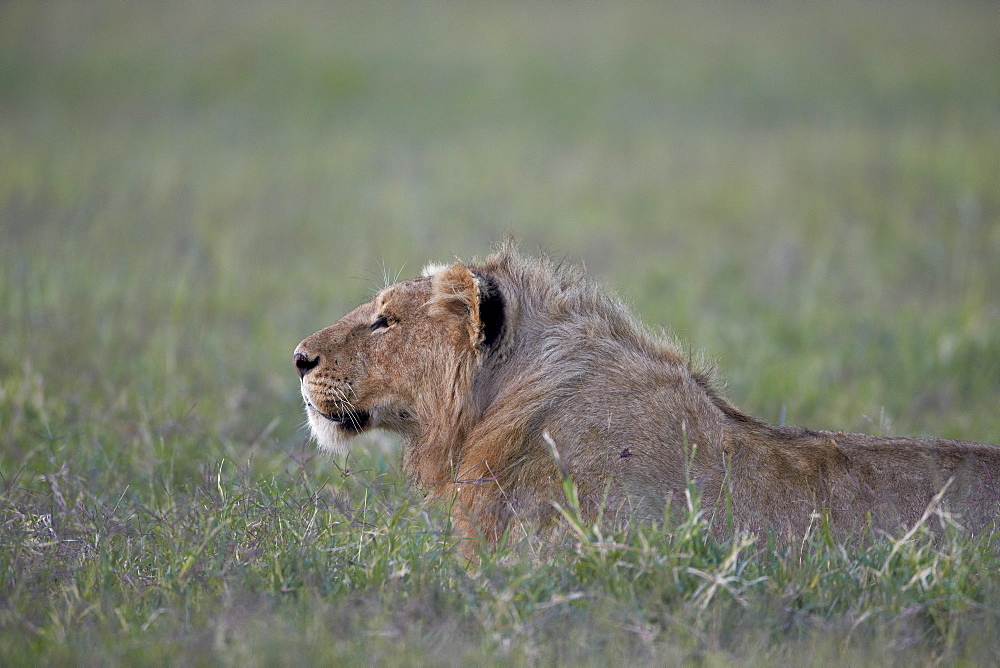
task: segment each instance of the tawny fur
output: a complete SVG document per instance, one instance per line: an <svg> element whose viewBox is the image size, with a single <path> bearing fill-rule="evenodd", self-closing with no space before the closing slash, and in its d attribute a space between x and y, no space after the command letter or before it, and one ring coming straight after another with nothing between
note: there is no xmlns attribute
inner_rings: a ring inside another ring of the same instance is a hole
<svg viewBox="0 0 1000 668"><path fill-rule="evenodd" d="M696 484L716 530L772 530L785 535L801 532L821 510L838 530L849 534L870 524L892 528L918 520L936 494L948 485L942 502L968 531L996 531L1000 506L1000 447L941 439L888 438L771 426L734 408L714 387L709 370L689 363L674 344L650 332L623 305L590 282L579 268L519 256L508 242L483 262L430 266L426 276L392 285L333 325L306 338L296 350L310 423L321 447L341 449L344 438L369 428L387 428L405 437L401 462L408 478L431 498L453 501L453 523L463 535L495 542L512 521L537 526L552 523L553 501L561 499L561 478L548 441L552 442L576 483L585 512L643 520L662 520L666 511L682 502L688 478Z"/></svg>

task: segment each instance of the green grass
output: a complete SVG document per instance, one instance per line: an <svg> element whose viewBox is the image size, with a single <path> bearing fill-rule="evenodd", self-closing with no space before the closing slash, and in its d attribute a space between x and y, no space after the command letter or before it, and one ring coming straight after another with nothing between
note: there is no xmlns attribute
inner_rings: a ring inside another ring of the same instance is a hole
<svg viewBox="0 0 1000 668"><path fill-rule="evenodd" d="M255 4L7 3L0 15L0 664L38 664L571 663L837 664L990 663L1000 652L1000 554L995 541L950 531L936 542L923 530L840 547L817 530L792 547L713 541L697 515L611 537L582 525L549 555L528 540L469 569L457 557L442 509L425 508L399 475L395 440L379 433L357 440L347 460L312 456L289 356L297 341L366 299L389 275L412 276L427 261L482 254L507 231L579 263L630 300L641 315L718 360L736 404L762 417L804 426L1000 442L1000 62L992 3L737 5Z"/></svg>

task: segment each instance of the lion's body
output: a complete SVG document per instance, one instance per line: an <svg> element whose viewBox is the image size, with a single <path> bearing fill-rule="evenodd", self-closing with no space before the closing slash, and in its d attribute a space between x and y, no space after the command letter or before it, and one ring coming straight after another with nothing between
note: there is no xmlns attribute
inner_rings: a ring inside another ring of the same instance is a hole
<svg viewBox="0 0 1000 668"><path fill-rule="evenodd" d="M482 263L435 268L431 275L387 287L373 301L303 341L296 353L311 425L322 447L339 448L341 438L370 427L384 427L404 435L403 468L408 477L431 497L453 501L453 520L462 533L495 541L512 521L542 525L554 516L552 501L561 498L561 470L569 470L587 512L603 508L606 516L661 520L670 506L682 503L688 480L696 485L716 527L799 532L823 509L836 527L850 531L872 520L889 527L918 520L936 494L948 485L943 501L971 531L994 527L1000 511L1000 447L966 442L893 438L773 427L739 411L718 394L707 371L689 364L675 346L638 323L624 306L591 284L579 269L519 257L508 244Z"/></svg>

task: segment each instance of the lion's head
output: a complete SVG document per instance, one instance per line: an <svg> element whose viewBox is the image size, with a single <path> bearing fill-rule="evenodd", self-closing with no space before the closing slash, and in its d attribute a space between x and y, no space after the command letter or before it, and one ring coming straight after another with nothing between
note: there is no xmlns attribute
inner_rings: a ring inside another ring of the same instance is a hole
<svg viewBox="0 0 1000 668"><path fill-rule="evenodd" d="M339 321L301 341L294 353L310 428L321 448L342 452L345 438L373 428L383 428L414 438L424 425L450 423L461 413L463 393L484 350L496 339L503 325L502 297L489 277L476 275L462 263L447 267L429 266L421 277L391 285L380 291L372 301L360 306Z"/></svg>

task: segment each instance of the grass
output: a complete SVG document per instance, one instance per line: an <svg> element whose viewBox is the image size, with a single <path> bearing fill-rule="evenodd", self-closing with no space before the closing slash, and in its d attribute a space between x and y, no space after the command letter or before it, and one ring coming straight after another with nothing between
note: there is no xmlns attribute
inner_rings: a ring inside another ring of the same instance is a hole
<svg viewBox="0 0 1000 668"><path fill-rule="evenodd" d="M255 4L6 3L0 9L0 664L544 663L991 663L1000 651L1000 554L995 541L950 530L934 541L923 526L859 546L839 546L817 529L792 547L714 540L705 534L695 497L689 515L668 524L611 536L568 518L566 543L549 555L527 540L470 568L459 561L441 509L425 508L401 479L394 440L378 433L358 440L347 460L315 457L304 430L290 356L296 342L367 298L390 275L412 276L425 261L481 254L506 231L579 262L633 302L638 312L718 359L736 404L767 419L814 427L1000 442L1000 185L995 8L988 3L825 6L631 5Z"/></svg>

